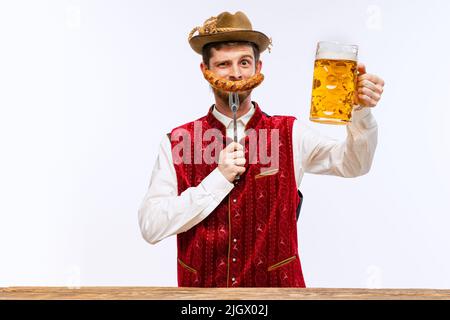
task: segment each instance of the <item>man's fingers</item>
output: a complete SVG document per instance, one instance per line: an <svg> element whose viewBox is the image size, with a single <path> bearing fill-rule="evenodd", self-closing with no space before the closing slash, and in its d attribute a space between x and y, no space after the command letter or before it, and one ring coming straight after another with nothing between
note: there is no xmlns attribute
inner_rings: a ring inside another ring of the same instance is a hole
<svg viewBox="0 0 450 320"><path fill-rule="evenodd" d="M242 150L237 150L239 151L235 151L233 155L235 159L238 158L244 158L245 156L244 151Z"/></svg>
<svg viewBox="0 0 450 320"><path fill-rule="evenodd" d="M227 157L231 158L232 159L243 158L244 156L244 151L242 150L237 150L239 151L235 151L233 152L227 153Z"/></svg>
<svg viewBox="0 0 450 320"><path fill-rule="evenodd" d="M370 97L364 94L358 94L358 104L365 107L372 107L376 106L377 102Z"/></svg>
<svg viewBox="0 0 450 320"><path fill-rule="evenodd" d="M242 166L245 165L246 161L246 159L244 158L238 158L240 159L235 159L234 162L234 164L238 166Z"/></svg>
<svg viewBox="0 0 450 320"><path fill-rule="evenodd" d="M229 165L244 165L246 161L244 154L244 151L240 150L232 152L226 152L224 155L223 163Z"/></svg>
<svg viewBox="0 0 450 320"><path fill-rule="evenodd" d="M362 87L358 88L358 93L366 96L369 97L375 101L381 100L380 99L381 97L381 93L377 93L376 91L371 90L366 87Z"/></svg>
<svg viewBox="0 0 450 320"><path fill-rule="evenodd" d="M228 151L243 150L243 146L240 144L236 142L232 142L226 147L227 151Z"/></svg>
<svg viewBox="0 0 450 320"><path fill-rule="evenodd" d="M382 94L383 92L383 87L372 82L370 80L364 79L365 80L360 80L358 83L358 89L364 88L364 87L373 91L379 94Z"/></svg>
<svg viewBox="0 0 450 320"><path fill-rule="evenodd" d="M384 80L377 76L372 74L364 74L358 76L358 83L362 82L364 80L368 80L373 83L373 84L378 85L383 88L385 83Z"/></svg>

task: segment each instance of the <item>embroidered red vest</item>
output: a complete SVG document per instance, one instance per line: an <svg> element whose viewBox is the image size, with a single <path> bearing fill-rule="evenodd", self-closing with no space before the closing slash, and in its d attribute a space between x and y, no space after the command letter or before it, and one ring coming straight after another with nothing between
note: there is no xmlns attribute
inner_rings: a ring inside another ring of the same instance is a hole
<svg viewBox="0 0 450 320"><path fill-rule="evenodd" d="M256 109L246 128L246 133L252 131L239 142L245 147L246 170L235 183L233 189L208 217L188 230L177 235L178 257L178 286L183 287L305 287L298 250L296 215L302 200L297 189L293 166L292 129L295 118L288 116L268 116L263 113L256 102L252 102ZM212 115L213 106L207 115L199 119L176 128L171 133L172 152L178 183L178 195L188 188L198 186L205 177L217 167L218 154L211 153L211 141L201 137L207 129L216 129L221 135L214 143L220 143L223 149L232 140L226 137L226 127ZM266 145L264 152L270 155L273 138L271 133L275 128L278 133L278 170L261 171L270 166L259 152L253 152L255 135L259 147L263 137ZM209 151L217 160L212 162L199 161L199 155ZM190 147L184 149L178 148L183 140Z"/></svg>

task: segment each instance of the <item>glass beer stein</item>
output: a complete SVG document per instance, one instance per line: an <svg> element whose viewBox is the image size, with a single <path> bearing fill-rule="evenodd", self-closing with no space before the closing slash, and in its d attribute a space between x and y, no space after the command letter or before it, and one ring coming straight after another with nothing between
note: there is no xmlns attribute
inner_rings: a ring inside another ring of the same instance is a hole
<svg viewBox="0 0 450 320"><path fill-rule="evenodd" d="M312 94L310 116L310 120L315 122L331 124L345 124L351 121L351 117L353 106L355 102L357 74L357 61L358 47L354 45L341 44L337 42L328 42L322 41L317 44L316 56L314 67Z"/></svg>

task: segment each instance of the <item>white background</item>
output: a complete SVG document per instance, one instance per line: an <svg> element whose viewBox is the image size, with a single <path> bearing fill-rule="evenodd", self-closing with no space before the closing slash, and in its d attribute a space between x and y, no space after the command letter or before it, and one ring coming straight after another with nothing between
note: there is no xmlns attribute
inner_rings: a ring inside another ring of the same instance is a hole
<svg viewBox="0 0 450 320"><path fill-rule="evenodd" d="M379 105L373 112L379 124L379 142L371 172L363 177L348 179L327 176L305 175L301 186L305 199L298 227L300 252L306 283L310 287L450 288L450 125L450 72L448 32L450 28L450 3L446 1L260 1L124 1L38 1L0 0L0 285L88 286L93 285L176 286L176 237L167 238L153 247L142 239L138 225L137 211L146 191L160 141L165 133L176 126L204 115L214 100L199 70L201 57L192 51L187 42L188 31L219 12L243 10L250 18L254 28L273 37L273 52L262 54L264 83L254 91L253 97L266 113L293 115L321 132L340 139L345 138L345 128L316 124L308 121L315 45L320 40L336 40L360 45L359 60L367 65L367 71L381 76L386 82L385 92Z"/></svg>

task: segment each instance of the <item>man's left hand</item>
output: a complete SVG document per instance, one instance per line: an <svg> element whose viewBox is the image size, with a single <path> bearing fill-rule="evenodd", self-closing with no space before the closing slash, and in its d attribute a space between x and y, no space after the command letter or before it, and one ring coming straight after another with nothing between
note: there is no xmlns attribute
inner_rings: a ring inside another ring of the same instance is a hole
<svg viewBox="0 0 450 320"><path fill-rule="evenodd" d="M357 70L358 68L357 87L357 104L361 107L375 107L379 101L383 92L384 80L379 77L375 75L366 73L366 68L364 64L358 63Z"/></svg>

